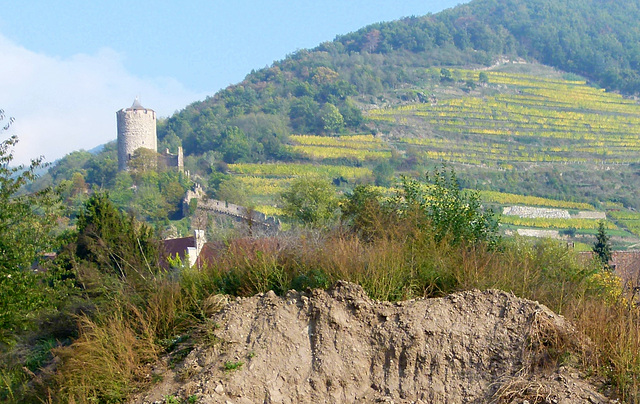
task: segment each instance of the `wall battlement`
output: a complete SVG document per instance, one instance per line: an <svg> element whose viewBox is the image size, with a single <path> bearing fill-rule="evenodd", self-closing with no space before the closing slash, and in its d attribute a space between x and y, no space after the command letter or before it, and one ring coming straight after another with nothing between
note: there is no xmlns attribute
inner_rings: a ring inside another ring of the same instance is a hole
<svg viewBox="0 0 640 404"><path fill-rule="evenodd" d="M250 222L254 225L260 226L272 230L280 230L281 226L279 219L265 215L264 213L248 209L242 206L214 199L205 199L205 195L200 186L196 186L193 190L188 190L183 201L183 212L186 216L189 212L190 202L194 199L198 199L197 209L218 214L226 215L245 222Z"/></svg>

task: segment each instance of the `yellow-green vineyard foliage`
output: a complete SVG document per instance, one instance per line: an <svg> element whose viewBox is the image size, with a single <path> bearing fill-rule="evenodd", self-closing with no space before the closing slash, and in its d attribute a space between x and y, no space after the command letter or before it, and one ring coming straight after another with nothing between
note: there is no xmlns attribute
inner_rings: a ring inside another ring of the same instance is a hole
<svg viewBox="0 0 640 404"><path fill-rule="evenodd" d="M609 215L613 218L617 220L640 220L640 213L636 212L617 210L613 210L608 212Z"/></svg>
<svg viewBox="0 0 640 404"><path fill-rule="evenodd" d="M435 103L420 103L368 111L366 115L371 121L383 123L389 121L403 123L410 119L425 127L420 136L396 139L397 143L422 148L424 158L472 164L485 164L507 168L513 163L620 164L640 162L640 139L638 133L640 126L640 105L634 100L587 86L585 82L537 77L521 74L487 71L490 85L501 89L501 94L481 97L469 96L439 100ZM462 71L461 76L477 82L479 72Z"/></svg>
<svg viewBox="0 0 640 404"><path fill-rule="evenodd" d="M532 196L527 196L508 193L504 193L493 191L479 191L480 197L483 201L506 205L522 205L544 207L586 210L595 210L594 206L587 203L583 203L550 199Z"/></svg>
<svg viewBox="0 0 640 404"><path fill-rule="evenodd" d="M246 163L240 164L229 164L228 169L235 174L241 174L257 176L290 178L301 176L316 175L330 179L338 177L343 177L346 179L359 179L372 176L372 172L371 168L361 167L340 166L330 165L299 164L291 163L272 163L266 164Z"/></svg>
<svg viewBox="0 0 640 404"><path fill-rule="evenodd" d="M608 212L610 217L616 220L625 227L632 233L636 235L640 236L640 213L636 212L617 210L613 210Z"/></svg>
<svg viewBox="0 0 640 404"><path fill-rule="evenodd" d="M290 149L311 158L319 159L342 158L353 158L361 161L381 159L387 159L391 157L391 153L388 145L372 135L359 135L332 137L305 135L294 135L289 138L297 145L290 146Z"/></svg>
<svg viewBox="0 0 640 404"><path fill-rule="evenodd" d="M364 150L359 148L353 149L337 147L315 146L301 146L289 146L293 151L300 153L308 157L318 159L343 158L354 158L361 161L380 159L387 159L391 157L391 151Z"/></svg>
<svg viewBox="0 0 640 404"><path fill-rule="evenodd" d="M546 229L562 229L573 228L581 230L587 230L598 229L598 221L591 219L577 219L535 218L523 218L516 216L503 215L500 219L501 223L522 227L532 227ZM618 228L611 222L605 220L605 228L609 230L614 230Z"/></svg>
<svg viewBox="0 0 640 404"><path fill-rule="evenodd" d="M381 139L377 138L372 135L356 135L332 137L311 135L291 135L289 140L301 145L326 146L356 148L375 149L386 149L385 143Z"/></svg>
<svg viewBox="0 0 640 404"><path fill-rule="evenodd" d="M281 216L284 214L283 213L281 209L277 207L269 205L258 205L254 207L255 210L264 214L268 216Z"/></svg>
<svg viewBox="0 0 640 404"><path fill-rule="evenodd" d="M290 183L290 179L282 178L269 178L254 176L236 176L237 180L248 187L246 188L251 190L252 194L270 196L279 195L282 191L288 187Z"/></svg>

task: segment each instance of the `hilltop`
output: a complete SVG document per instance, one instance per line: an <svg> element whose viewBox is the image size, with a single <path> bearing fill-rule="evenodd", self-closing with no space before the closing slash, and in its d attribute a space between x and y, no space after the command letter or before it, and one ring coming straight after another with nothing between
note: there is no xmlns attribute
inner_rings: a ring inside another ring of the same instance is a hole
<svg viewBox="0 0 640 404"><path fill-rule="evenodd" d="M635 1L618 1L574 0L560 3L546 0L504 2L477 0L437 14L372 25L309 50L301 50L267 68L252 72L242 81L201 102L194 103L169 119L160 130L160 138L169 136L168 143L175 141L173 134L182 140L186 152L199 154L221 147L227 134L223 133L227 126L238 126L250 140L248 151L261 158L280 158L278 143L287 131L298 133L331 134L343 128L350 131L362 130L361 98L367 96L396 102L404 96L397 89L418 87L425 81L425 69L432 67L488 67L505 58L536 62L585 77L602 87L635 95L639 90L638 69L640 33L632 28L640 16L639 4ZM229 155L224 160L233 160L235 156Z"/></svg>

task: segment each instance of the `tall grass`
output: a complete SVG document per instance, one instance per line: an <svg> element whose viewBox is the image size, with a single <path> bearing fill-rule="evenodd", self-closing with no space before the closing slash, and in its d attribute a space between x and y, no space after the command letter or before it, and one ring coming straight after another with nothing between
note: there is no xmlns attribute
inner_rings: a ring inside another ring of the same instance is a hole
<svg viewBox="0 0 640 404"><path fill-rule="evenodd" d="M125 318L119 310L107 319L93 320L86 317L80 318L80 336L71 346L57 349L56 354L62 363L55 379L60 388L56 395L58 401L82 403L101 402L121 402L144 383L148 370L147 365L156 360L160 348L155 344L153 331L142 313L134 311L134 318Z"/></svg>
<svg viewBox="0 0 640 404"><path fill-rule="evenodd" d="M541 240L535 243L522 239L505 240L499 248L489 249L482 245L453 246L445 240L438 242L414 229L405 229L404 237L384 237L366 241L353 234L335 233L319 240L301 237L294 241L271 240L271 244L261 241L261 245L246 243L231 245L227 256L203 271L202 276L217 280L220 290L230 291L247 296L272 289L280 293L292 288L329 285L338 280L346 280L360 284L372 298L390 301L411 298L440 296L460 290L495 288L511 292L520 297L538 301L570 319L594 343L578 355L584 371L606 379L612 394L630 403L640 403L640 312L621 291L621 286L600 282L598 264L581 261L575 252L554 240Z"/></svg>
<svg viewBox="0 0 640 404"><path fill-rule="evenodd" d="M460 290L498 288L542 303L573 321L577 327L593 341L593 346L578 357L583 369L608 381L612 393L630 403L640 403L640 316L637 308L628 301L622 293L611 293L611 285L599 281L597 267L581 262L573 251L551 240L534 243L521 239L505 240L496 249L481 245L453 245L445 239L438 242L410 222L384 223L388 231L365 239L351 232L338 230L329 233L305 232L274 238L254 240L242 239L229 241L227 249L210 265L200 270L184 269L179 276L158 275L142 288L130 288L123 292L114 309L107 313L80 317L80 336L72 345L55 351L59 361L54 382L50 387L53 402L117 402L149 384L149 365L163 353L161 341L184 334L206 318L205 300L218 293L246 296L271 290L283 295L289 288L303 290L310 287L327 287L339 279L359 283L373 299L396 301L402 299L440 296Z"/></svg>

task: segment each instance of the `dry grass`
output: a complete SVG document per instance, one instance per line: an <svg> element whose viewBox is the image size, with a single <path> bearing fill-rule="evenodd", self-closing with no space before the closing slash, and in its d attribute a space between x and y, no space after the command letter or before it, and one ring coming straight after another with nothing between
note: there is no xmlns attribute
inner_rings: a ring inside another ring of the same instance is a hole
<svg viewBox="0 0 640 404"><path fill-rule="evenodd" d="M503 403L524 402L525 400L531 404L552 403L556 396L547 385L539 381L532 380L525 377L514 377L505 381L494 395L492 403Z"/></svg>
<svg viewBox="0 0 640 404"><path fill-rule="evenodd" d="M573 319L579 329L593 341L598 351L598 355L591 361L585 364L591 371L606 378L611 385L610 389L624 402L633 403L640 403L640 313L638 307L624 301L610 302L603 298L602 300L592 299L585 299L579 302L567 315Z"/></svg>
<svg viewBox="0 0 640 404"><path fill-rule="evenodd" d="M153 331L143 314L134 310L134 318L126 318L118 312L101 322L84 317L79 318L81 332L79 338L70 346L54 350L60 363L56 377L57 384L60 388L56 395L58 402L90 403L95 402L116 402L124 400L128 395L144 384L149 370L145 366L158 358L159 348L155 343Z"/></svg>
<svg viewBox="0 0 640 404"><path fill-rule="evenodd" d="M92 319L81 317L81 335L71 346L55 351L60 359L55 395L61 402L73 400L79 402L121 400L147 382L145 366L161 352L157 341L177 335L202 322L226 302L222 294L251 295L271 289L283 295L290 288L325 287L340 279L360 283L372 298L393 301L407 298L437 296L460 290L498 288L540 302L574 322L578 330L592 339L593 349L570 342L575 336L559 335L543 317L533 319L528 351L530 362L540 366L555 366L569 350L584 370L610 381L612 393L631 403L640 403L640 333L638 308L610 299L610 293L594 287L588 280L595 269L578 262L573 252L550 240L535 244L522 240L505 241L500 249L488 249L482 245L453 247L445 240L438 243L408 223L385 223L389 230L384 237L364 237L339 231L327 234L301 232L292 236L257 240L231 240L225 253L221 254L214 264L199 271L185 270L179 278L164 277L145 287L144 298L135 295L123 300L125 304L107 316ZM505 399L523 397L532 402L540 402L550 394L544 387L524 377L503 383L498 396Z"/></svg>

